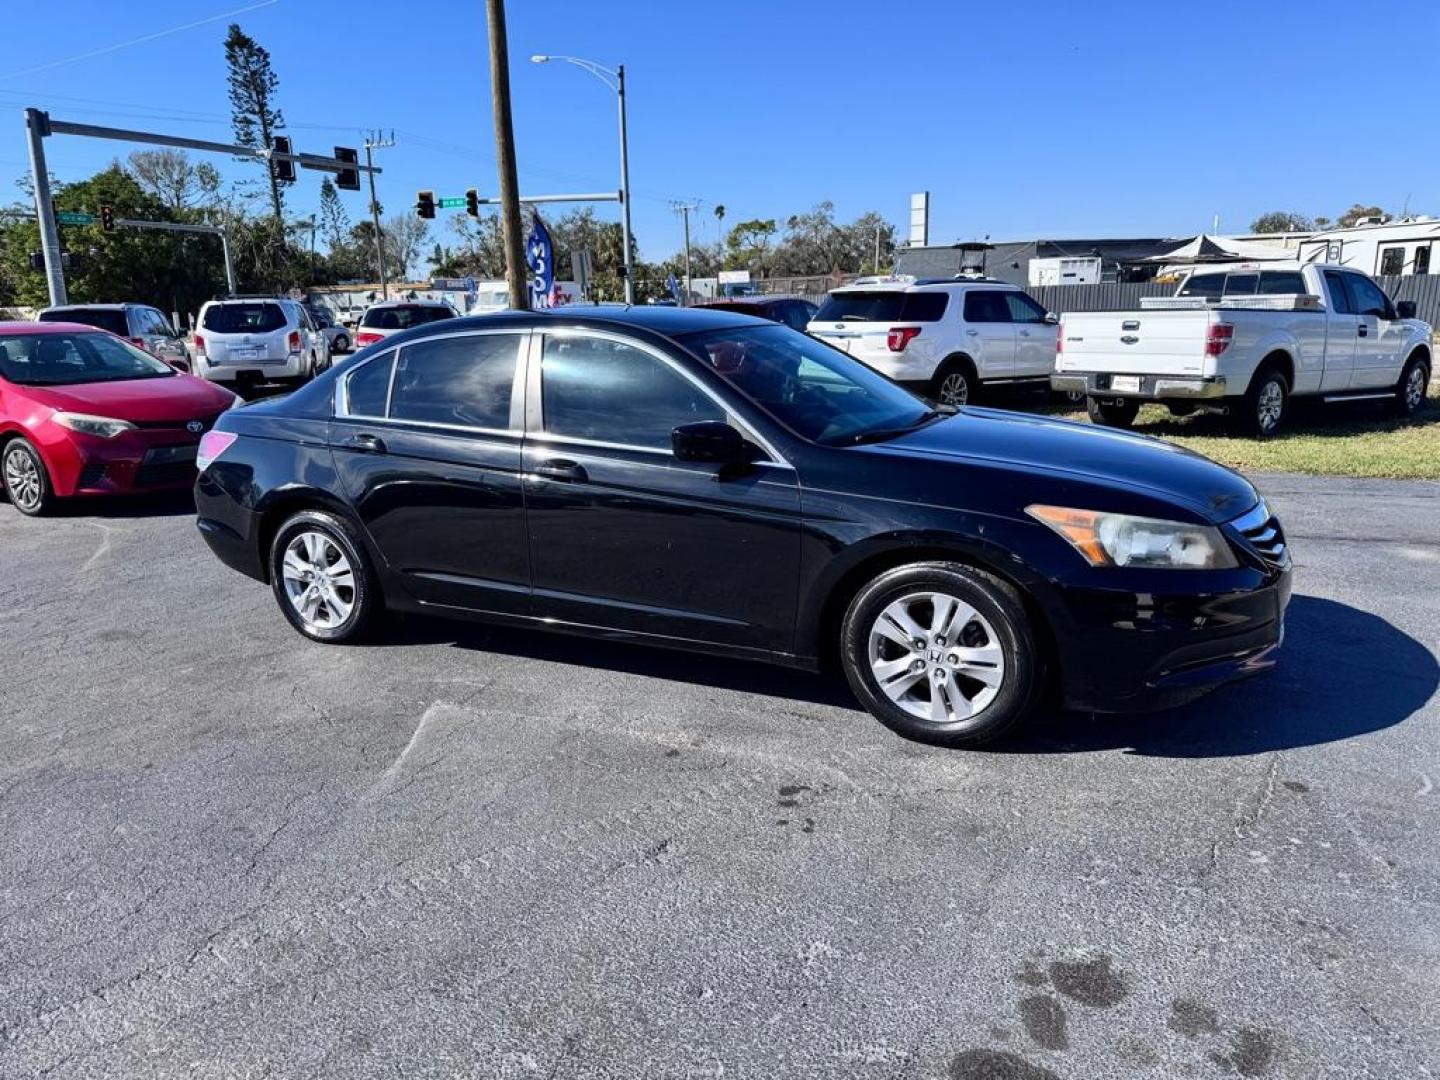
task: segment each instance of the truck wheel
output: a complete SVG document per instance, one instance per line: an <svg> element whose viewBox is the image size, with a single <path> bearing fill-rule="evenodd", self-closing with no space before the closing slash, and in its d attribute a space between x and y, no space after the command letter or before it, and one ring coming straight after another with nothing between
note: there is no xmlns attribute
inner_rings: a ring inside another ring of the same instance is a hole
<svg viewBox="0 0 1440 1080"><path fill-rule="evenodd" d="M1261 439L1270 438L1279 432L1288 413L1289 399L1289 385L1283 373L1274 367L1263 367L1254 377L1245 395L1232 409L1231 417L1237 432Z"/></svg>
<svg viewBox="0 0 1440 1080"><path fill-rule="evenodd" d="M1087 398L1087 411L1092 422L1098 425L1127 429L1132 426L1138 413L1140 404L1137 399L1117 398L1104 399L1091 396Z"/></svg>
<svg viewBox="0 0 1440 1080"><path fill-rule="evenodd" d="M1423 407L1426 396L1430 372L1425 360L1417 354L1408 361L1396 387L1394 406L1396 412L1403 417L1413 416Z"/></svg>

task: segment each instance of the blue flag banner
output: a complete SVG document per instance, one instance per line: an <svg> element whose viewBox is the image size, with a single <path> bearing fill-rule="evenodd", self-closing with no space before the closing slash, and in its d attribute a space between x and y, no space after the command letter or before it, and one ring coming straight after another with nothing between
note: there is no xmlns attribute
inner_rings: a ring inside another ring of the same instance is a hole
<svg viewBox="0 0 1440 1080"><path fill-rule="evenodd" d="M530 272L529 292L532 309L543 309L552 306L554 279L553 242L540 216L537 211L533 217L532 227L527 237L525 249L528 268Z"/></svg>

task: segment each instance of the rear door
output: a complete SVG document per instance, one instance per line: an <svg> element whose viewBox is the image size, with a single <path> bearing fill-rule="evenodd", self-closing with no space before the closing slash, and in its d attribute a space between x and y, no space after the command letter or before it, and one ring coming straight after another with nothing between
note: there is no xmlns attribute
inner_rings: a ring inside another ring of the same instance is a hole
<svg viewBox="0 0 1440 1080"><path fill-rule="evenodd" d="M526 614L529 610L530 571L521 480L523 394L517 374L529 337L528 332L472 331L423 339L377 355L338 380L335 417L330 429L331 450L345 489L384 560L414 598L427 604L506 614Z"/></svg>
<svg viewBox="0 0 1440 1080"><path fill-rule="evenodd" d="M1054 367L1056 334L1054 326L1047 321L1047 310L1023 291L1005 292L1004 297L1016 334L1015 377L1049 377Z"/></svg>
<svg viewBox="0 0 1440 1080"><path fill-rule="evenodd" d="M1353 300L1345 281L1345 275L1338 271L1326 270L1323 274L1326 293L1326 338L1324 367L1321 384L1321 391L1336 391L1350 388L1353 380L1359 343L1363 334L1368 336L1368 328L1354 311Z"/></svg>
<svg viewBox="0 0 1440 1080"><path fill-rule="evenodd" d="M1017 327L1012 321L1005 291L973 287L965 292L963 303L963 332L965 349L975 362L980 380L1012 378L1016 374Z"/></svg>

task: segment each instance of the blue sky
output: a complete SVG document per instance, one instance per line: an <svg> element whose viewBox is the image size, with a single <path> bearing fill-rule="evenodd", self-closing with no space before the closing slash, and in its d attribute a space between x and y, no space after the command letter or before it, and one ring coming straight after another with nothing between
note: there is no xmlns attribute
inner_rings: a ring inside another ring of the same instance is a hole
<svg viewBox="0 0 1440 1080"><path fill-rule="evenodd" d="M578 67L529 64L531 53L573 54L628 67L634 228L646 258L665 257L682 242L671 199L701 200L696 238L714 239L713 205L724 203L728 221L787 216L828 198L844 220L873 208L903 226L910 191L932 192L932 240L1186 234L1208 229L1218 213L1222 231L1239 231L1259 213L1279 207L1334 217L1356 200L1440 214L1440 154L1432 94L1440 4L1214 1L1202 5L1089 2L984 4L961 0L787 0L731 5L589 0L511 1L509 15L517 144L523 193L614 189L619 174L614 98ZM354 0L282 0L236 17L273 54L283 108L298 149L314 153L357 142L362 128L396 129L399 146L382 154L381 200L391 212L410 204L418 187L456 196L472 185L493 194L496 183L482 4L477 0L412 5ZM18 72L246 6L247 0L137 0L121 8L111 0L59 0L11 12L0 69L0 176L19 176L26 163L21 106L34 103L63 118L228 139L222 20L30 75ZM81 179L130 146L56 136L47 143L52 171L63 180ZM320 175L304 171L288 199L297 217L313 208ZM363 197L347 195L352 219L364 214Z"/></svg>

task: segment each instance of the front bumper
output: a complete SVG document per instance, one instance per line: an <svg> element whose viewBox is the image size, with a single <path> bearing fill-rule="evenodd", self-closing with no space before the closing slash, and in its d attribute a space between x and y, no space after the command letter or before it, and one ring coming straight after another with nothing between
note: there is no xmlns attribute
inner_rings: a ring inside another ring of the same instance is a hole
<svg viewBox="0 0 1440 1080"><path fill-rule="evenodd" d="M1051 374L1052 389L1061 392L1075 392L1103 398L1136 398L1158 400L1180 399L1199 400L1227 397L1226 379L1222 376L1203 377L1144 374L1136 376L1104 372L1069 372ZM1121 379L1138 378L1136 388L1117 388L1113 384L1117 377Z"/></svg>
<svg viewBox="0 0 1440 1080"><path fill-rule="evenodd" d="M70 433L37 439L56 493L60 497L106 495L183 490L193 484L196 476L195 457L200 434L187 432L183 427L149 429L127 432L112 439Z"/></svg>
<svg viewBox="0 0 1440 1080"><path fill-rule="evenodd" d="M1220 685L1257 675L1273 667L1284 635L1284 619L1291 592L1291 569L1288 563L1281 569L1243 568L1226 574L1235 584L1220 591L1188 594L1148 592L1137 589L1064 588L1060 591L1056 633L1064 702L1070 708L1108 712L1140 711L1183 704Z"/></svg>

